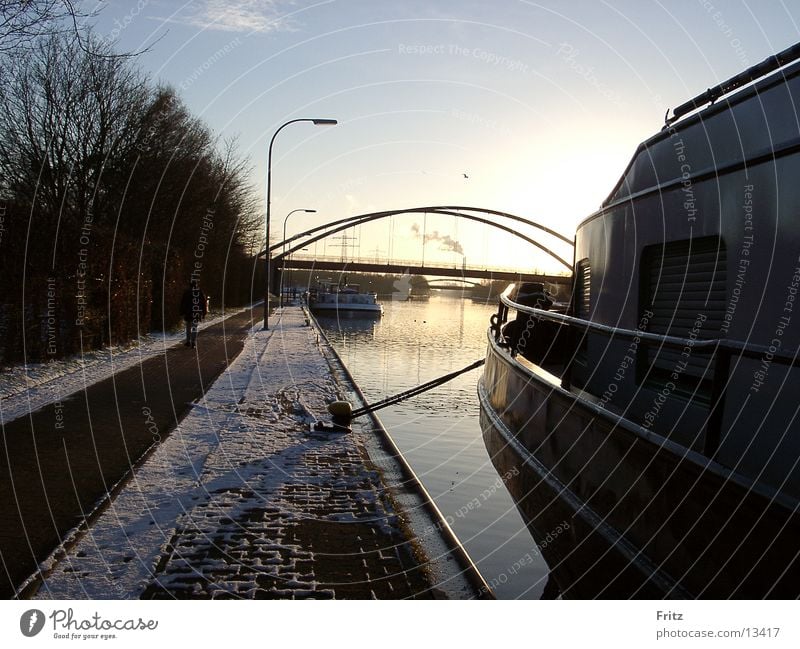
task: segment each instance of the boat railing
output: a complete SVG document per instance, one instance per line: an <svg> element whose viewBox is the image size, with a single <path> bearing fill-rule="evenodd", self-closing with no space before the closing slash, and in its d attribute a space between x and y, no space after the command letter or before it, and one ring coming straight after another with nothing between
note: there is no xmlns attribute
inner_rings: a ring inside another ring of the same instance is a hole
<svg viewBox="0 0 800 649"><path fill-rule="evenodd" d="M573 336L570 348L576 351L583 338L590 332L618 338L650 342L666 348L682 349L689 347L694 350L709 350L713 364L713 373L711 383L711 403L707 426L704 453L709 457L713 456L719 444L725 400L730 377L731 361L733 357L758 359L790 367L800 367L800 349L790 353L768 346L742 342L725 338L704 339L698 338L692 339L663 335L639 329L629 329L601 324L577 317L517 303L510 296L516 287L512 284L499 298L498 312L491 317L491 330L496 341L501 342L503 337L503 325L507 322L510 308L538 319L567 327L568 335ZM575 358L574 352L560 376L564 390L571 390L571 365Z"/></svg>
<svg viewBox="0 0 800 649"><path fill-rule="evenodd" d="M579 329L616 336L621 338L638 339L642 341L651 341L667 347L680 348L690 346L694 349L726 349L731 352L740 352L745 356L758 358L764 354L770 354L770 361L780 361L791 366L800 366L800 349L793 353L780 352L773 347L722 338L712 339L692 339L670 336L649 332L639 329L633 330L597 323L576 317L517 303L510 299L509 294L513 292L514 284L500 296L500 311L492 316L492 329L496 340L500 338L502 325L506 323L509 308L534 316L539 319L553 322Z"/></svg>
<svg viewBox="0 0 800 649"><path fill-rule="evenodd" d="M672 117L669 117L669 110L665 119L665 129L683 116L697 109L714 102L733 91L777 69L795 61L800 57L800 42L776 54L770 56L758 64L753 66L720 84L707 90L674 109Z"/></svg>

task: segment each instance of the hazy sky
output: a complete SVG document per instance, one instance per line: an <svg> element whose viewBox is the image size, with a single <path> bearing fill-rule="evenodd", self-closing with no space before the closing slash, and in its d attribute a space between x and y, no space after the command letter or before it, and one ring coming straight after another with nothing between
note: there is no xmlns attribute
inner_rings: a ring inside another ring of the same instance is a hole
<svg viewBox="0 0 800 649"><path fill-rule="evenodd" d="M153 48L139 58L139 65L157 79L178 89L190 108L222 136L239 136L241 150L253 163L252 182L264 201L268 141L277 127L290 118L338 118L338 127L318 127L304 123L288 126L276 139L273 162L272 219L279 231L286 213L297 208L317 209L317 215L295 214L289 222L289 233L328 220L380 209L449 204L473 205L509 211L544 223L571 236L577 223L599 206L621 174L637 144L660 129L667 109L800 40L800 4L771 0L748 2L713 0L649 1L429 1L330 0L319 2L273 0L117 1L106 2L96 26L100 35L118 39L120 49ZM527 246L486 228L429 216L426 229L459 240L469 263L542 266L547 263ZM412 226L423 219L407 215L359 231L361 255L392 253L396 259L418 256L422 245ZM462 258L435 240L426 245L426 257L455 262Z"/></svg>

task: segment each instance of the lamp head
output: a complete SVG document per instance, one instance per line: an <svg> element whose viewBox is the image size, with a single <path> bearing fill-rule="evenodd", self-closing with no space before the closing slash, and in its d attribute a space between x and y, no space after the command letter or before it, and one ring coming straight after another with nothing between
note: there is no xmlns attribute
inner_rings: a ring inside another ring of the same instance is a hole
<svg viewBox="0 0 800 649"><path fill-rule="evenodd" d="M319 118L315 119L312 119L313 124L316 125L337 125L338 123L339 122L335 119L324 119Z"/></svg>

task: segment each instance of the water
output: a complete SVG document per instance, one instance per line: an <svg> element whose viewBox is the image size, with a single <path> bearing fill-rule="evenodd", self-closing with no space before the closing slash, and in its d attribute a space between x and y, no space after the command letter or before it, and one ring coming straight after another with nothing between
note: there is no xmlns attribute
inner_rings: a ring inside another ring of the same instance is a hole
<svg viewBox="0 0 800 649"><path fill-rule="evenodd" d="M442 386L377 413L382 422L448 521L498 598L540 598L549 571L501 479L492 464L482 440L476 384L482 370L477 368ZM435 293L428 302L403 302L384 299L385 313L381 320L350 318L319 318L319 321L370 403L461 368L486 355L486 328L496 305L477 304L455 292L444 291Z"/></svg>

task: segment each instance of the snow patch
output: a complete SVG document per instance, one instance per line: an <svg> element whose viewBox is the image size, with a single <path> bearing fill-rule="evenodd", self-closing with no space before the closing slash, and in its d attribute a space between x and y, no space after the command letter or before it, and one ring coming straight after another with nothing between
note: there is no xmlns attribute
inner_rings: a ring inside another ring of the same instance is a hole
<svg viewBox="0 0 800 649"><path fill-rule="evenodd" d="M132 343L93 351L67 359L13 366L0 370L0 426L48 405L71 398L74 394L119 372L165 353L185 340L185 333L181 331L160 333L152 333ZM247 307L238 311L222 313L208 318L198 327L201 331L252 307Z"/></svg>

